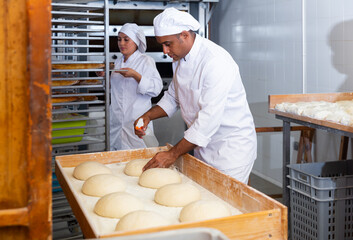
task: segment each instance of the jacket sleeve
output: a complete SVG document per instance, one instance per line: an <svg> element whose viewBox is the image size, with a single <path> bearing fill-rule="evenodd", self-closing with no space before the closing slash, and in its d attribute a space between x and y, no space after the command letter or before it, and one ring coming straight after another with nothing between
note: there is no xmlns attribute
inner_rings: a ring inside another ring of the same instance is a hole
<svg viewBox="0 0 353 240"><path fill-rule="evenodd" d="M145 56L145 61L141 72L140 73L142 77L138 85L137 92L143 95L148 95L152 97L155 97L159 95L163 87L162 79L161 78L154 61L151 57L147 56Z"/></svg>
<svg viewBox="0 0 353 240"><path fill-rule="evenodd" d="M175 92L175 90L174 79L170 84L168 88L168 91L165 91L163 96L162 99L156 104L159 106L167 113L168 117L171 117L179 108L179 103L176 97Z"/></svg>

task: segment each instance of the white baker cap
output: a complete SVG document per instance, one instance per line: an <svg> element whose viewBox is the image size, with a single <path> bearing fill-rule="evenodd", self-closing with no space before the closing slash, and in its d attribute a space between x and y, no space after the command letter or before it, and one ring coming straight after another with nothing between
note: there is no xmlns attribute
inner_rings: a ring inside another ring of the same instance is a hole
<svg viewBox="0 0 353 240"><path fill-rule="evenodd" d="M119 32L121 32L125 34L135 42L138 47L138 50L142 53L144 53L145 52L147 47L146 44L146 39L143 31L139 28L137 24L133 23L125 23L121 28Z"/></svg>
<svg viewBox="0 0 353 240"><path fill-rule="evenodd" d="M155 36L163 36L172 35L180 33L185 30L186 31L193 30L191 31L196 31L200 28L200 24L193 16L186 12L180 11L172 7L171 8L167 8L161 13L155 17L153 22L154 28Z"/></svg>

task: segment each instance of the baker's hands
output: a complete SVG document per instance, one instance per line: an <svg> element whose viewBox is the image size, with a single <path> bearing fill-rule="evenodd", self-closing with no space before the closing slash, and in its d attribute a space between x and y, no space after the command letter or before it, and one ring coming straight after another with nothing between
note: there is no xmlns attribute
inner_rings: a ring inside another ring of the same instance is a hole
<svg viewBox="0 0 353 240"><path fill-rule="evenodd" d="M125 77L131 77L135 79L138 83L140 81L142 77L139 73L134 70L130 68L123 68L113 71L116 73L118 73ZM100 71L95 74L99 77L104 77L105 75L105 71Z"/></svg>
<svg viewBox="0 0 353 240"><path fill-rule="evenodd" d="M136 120L135 119L134 126L135 134L140 138L141 138L146 134L145 132L150 121L150 118L145 115L143 115L140 117ZM141 119L143 120L143 125L142 127L138 127L137 124L140 118Z"/></svg>
<svg viewBox="0 0 353 240"><path fill-rule="evenodd" d="M144 171L151 168L167 168L169 167L176 161L177 157L170 151L164 151L166 152L161 152L157 153L144 167L143 170Z"/></svg>
<svg viewBox="0 0 353 240"><path fill-rule="evenodd" d="M184 138L183 139L179 141L176 145L167 151L158 153L144 166L143 171L144 171L151 168L166 168L170 166L182 155L190 151L196 147L198 146L188 141Z"/></svg>
<svg viewBox="0 0 353 240"><path fill-rule="evenodd" d="M133 78L139 83L142 77L140 74L133 69L129 68L122 68L115 71L116 72L120 74L125 77L131 77Z"/></svg>

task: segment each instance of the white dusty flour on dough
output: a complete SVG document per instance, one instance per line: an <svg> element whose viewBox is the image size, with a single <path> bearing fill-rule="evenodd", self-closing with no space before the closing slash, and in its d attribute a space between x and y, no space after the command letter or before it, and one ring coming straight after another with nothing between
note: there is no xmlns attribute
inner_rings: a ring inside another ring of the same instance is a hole
<svg viewBox="0 0 353 240"><path fill-rule="evenodd" d="M353 100L348 100L346 101L342 101L332 102L322 101L300 102L296 102L292 103L288 102L284 102L279 104L276 104L275 109L279 111L286 112L302 116L310 117L310 118L329 121L348 126L353 126Z"/></svg>
<svg viewBox="0 0 353 240"><path fill-rule="evenodd" d="M85 195L80 191L84 182L73 177L74 167L71 168L63 168L63 173L72 192L75 196L89 223L96 235L100 236L113 233L117 224L120 219L114 219L102 217L95 214L93 210L96 203L99 199L99 197L94 197ZM178 224L179 222L178 218L182 207L168 207L160 205L154 202L154 195L157 189L153 189L142 187L138 184L138 177L132 177L124 174L124 168L127 162L110 164L105 165L113 170L113 174L119 177L125 181L127 186L125 192L132 194L141 200L144 204L144 210L148 210L156 212L168 219L174 224ZM197 187L201 193L201 199L208 200L217 200L221 201L229 207L233 215L243 214L241 212L209 191L182 174L181 173L183 183L188 183Z"/></svg>

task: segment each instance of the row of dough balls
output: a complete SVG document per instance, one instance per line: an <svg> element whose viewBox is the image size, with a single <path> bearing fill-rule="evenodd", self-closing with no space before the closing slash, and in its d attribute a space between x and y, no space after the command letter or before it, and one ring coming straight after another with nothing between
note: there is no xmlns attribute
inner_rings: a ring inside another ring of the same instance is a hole
<svg viewBox="0 0 353 240"><path fill-rule="evenodd" d="M275 109L281 111L290 113L302 116L305 116L320 120L325 120L330 121L344 125L353 126L353 100L342 101L332 102L322 101L300 102L296 102L292 103L288 102L284 102L279 104L276 104Z"/></svg>
<svg viewBox="0 0 353 240"><path fill-rule="evenodd" d="M157 213L143 210L143 203L136 197L128 193L124 192L126 188L125 182L118 177L112 174L112 170L103 164L96 162L84 162L77 166L74 170L73 176L80 180L86 180L82 187L82 192L87 195L101 197L97 202L94 208L95 213L103 217L116 218L120 219L116 227L116 231L129 230L133 230L158 226L171 225L170 221ZM149 160L141 159L129 161L124 170L125 175L139 177L139 185L145 187L157 189L154 200L158 204L170 207L183 207L180 213L179 220L182 222L197 221L228 216L232 215L230 211L221 201L204 200L200 200L201 196L200 191L192 185L183 183L180 174L172 169L162 168L155 168L149 169L143 172L142 169Z"/></svg>

